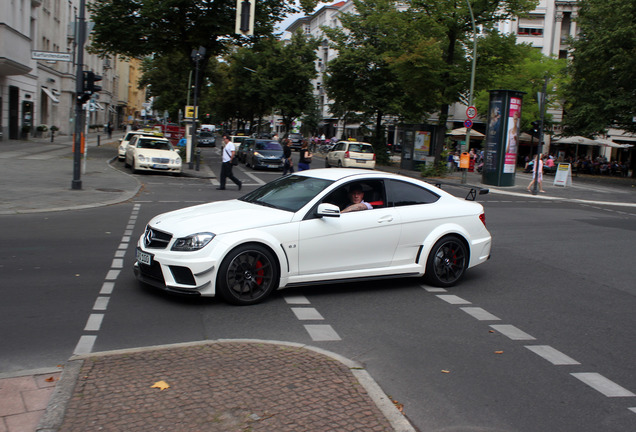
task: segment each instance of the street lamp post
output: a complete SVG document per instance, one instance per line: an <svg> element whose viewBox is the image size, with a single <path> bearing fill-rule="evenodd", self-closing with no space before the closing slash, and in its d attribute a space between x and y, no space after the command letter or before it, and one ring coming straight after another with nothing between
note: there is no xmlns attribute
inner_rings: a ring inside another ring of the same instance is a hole
<svg viewBox="0 0 636 432"><path fill-rule="evenodd" d="M469 96L469 107L473 106L473 97L475 76L476 68L477 46L477 39L476 28L474 16L473 12L472 7L469 0L467 0L467 3L471 17L471 20L473 32L473 53L471 74L471 78ZM471 127L466 127L466 135L465 142L466 150L469 150L470 144L470 139ZM465 184L467 180L467 170L465 167L462 172L462 176L461 183Z"/></svg>
<svg viewBox="0 0 636 432"><path fill-rule="evenodd" d="M73 173L72 190L78 190L82 189L81 172L81 148L82 126L82 106L83 86L84 82L83 77L83 54L85 39L85 0L81 0L80 3L79 17L77 25L78 27L77 54L76 77L75 124L74 143Z"/></svg>
<svg viewBox="0 0 636 432"><path fill-rule="evenodd" d="M191 132L191 143L189 169L194 169L194 158L197 145L196 137L197 107L197 100L199 88L199 61L205 56L206 50L204 46L200 46L198 50L194 49L191 54L192 59L195 61L195 89L193 99L193 112Z"/></svg>

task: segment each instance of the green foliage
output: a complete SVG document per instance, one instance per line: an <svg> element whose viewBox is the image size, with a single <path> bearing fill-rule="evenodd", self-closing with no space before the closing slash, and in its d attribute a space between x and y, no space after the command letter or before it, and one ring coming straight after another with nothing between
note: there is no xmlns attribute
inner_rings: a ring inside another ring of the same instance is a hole
<svg viewBox="0 0 636 432"><path fill-rule="evenodd" d="M609 127L616 127L636 133L636 123L632 120L636 113L636 27L636 2L620 0L579 0L578 24L580 31L577 38L572 44L574 52L569 72L572 78L567 85L564 127L566 133L570 135L592 135L603 132Z"/></svg>
<svg viewBox="0 0 636 432"><path fill-rule="evenodd" d="M550 84L547 90L548 107L556 108L560 98L559 91L567 80L565 60L552 59L544 55L537 49L529 45L515 43L514 37L492 33L479 41L478 67L484 72L479 75L479 88L483 89L476 93L473 103L485 120L488 110L490 95L487 90L502 89L515 90L524 92L521 125L521 131L530 130L531 122L539 119L540 113L537 95L543 88L547 75ZM548 130L551 123L551 116L546 114L545 124ZM516 59L515 62L504 61L503 57Z"/></svg>

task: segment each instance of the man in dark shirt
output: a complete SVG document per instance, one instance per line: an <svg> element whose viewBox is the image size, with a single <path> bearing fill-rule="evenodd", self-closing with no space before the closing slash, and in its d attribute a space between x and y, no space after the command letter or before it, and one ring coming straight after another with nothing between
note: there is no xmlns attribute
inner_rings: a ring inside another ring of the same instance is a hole
<svg viewBox="0 0 636 432"><path fill-rule="evenodd" d="M294 173L292 157L291 140L286 138L284 145L283 152L284 152L283 157L284 161L283 170L283 176Z"/></svg>

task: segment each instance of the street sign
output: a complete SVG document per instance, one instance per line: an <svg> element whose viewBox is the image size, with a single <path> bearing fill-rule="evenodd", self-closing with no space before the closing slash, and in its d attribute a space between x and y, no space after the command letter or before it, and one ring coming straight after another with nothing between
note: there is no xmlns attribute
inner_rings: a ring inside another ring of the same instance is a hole
<svg viewBox="0 0 636 432"><path fill-rule="evenodd" d="M195 113L194 106L186 106L185 109L185 118L187 119L198 118L198 106Z"/></svg>
<svg viewBox="0 0 636 432"><path fill-rule="evenodd" d="M55 52L37 51L32 51L32 59L38 60L55 61L64 61L68 62L72 61L72 54L70 53Z"/></svg>
<svg viewBox="0 0 636 432"><path fill-rule="evenodd" d="M466 111L466 114L469 119L473 119L475 118L477 114L477 110L475 106L469 106Z"/></svg>
<svg viewBox="0 0 636 432"><path fill-rule="evenodd" d="M466 128L470 128L474 125L473 124L472 120L468 119L464 121L464 125Z"/></svg>

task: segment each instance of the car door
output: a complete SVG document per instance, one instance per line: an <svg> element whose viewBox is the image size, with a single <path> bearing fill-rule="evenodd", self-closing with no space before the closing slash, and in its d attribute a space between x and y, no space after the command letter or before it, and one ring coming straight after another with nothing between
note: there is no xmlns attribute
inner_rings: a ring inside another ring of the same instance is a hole
<svg viewBox="0 0 636 432"><path fill-rule="evenodd" d="M436 204L440 197L426 188L406 181L387 179L385 184L387 204L395 210L402 223L402 228L393 259L393 267L413 264L424 241L432 231L444 221L440 218L439 206Z"/></svg>
<svg viewBox="0 0 636 432"><path fill-rule="evenodd" d="M331 217L315 218L301 221L299 225L298 260L299 275L306 277L310 280L331 279L369 276L382 273L392 263L395 250L399 241L401 228L398 214L394 208L383 207L367 210L340 214L340 217Z"/></svg>
<svg viewBox="0 0 636 432"><path fill-rule="evenodd" d="M337 166L339 158L341 157L339 156L344 150L344 146L347 144L343 142L340 142L336 144L332 150L328 152L327 156L329 165L332 166Z"/></svg>

